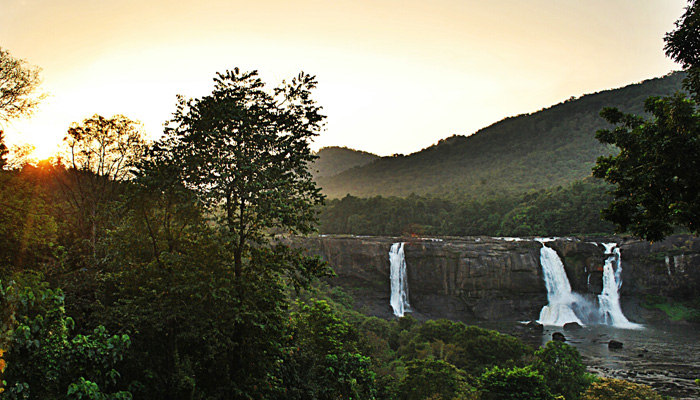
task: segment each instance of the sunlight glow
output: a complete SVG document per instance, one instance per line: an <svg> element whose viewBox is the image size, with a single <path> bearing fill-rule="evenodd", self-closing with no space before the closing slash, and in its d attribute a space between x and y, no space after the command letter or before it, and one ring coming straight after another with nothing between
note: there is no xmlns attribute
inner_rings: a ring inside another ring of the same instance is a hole
<svg viewBox="0 0 700 400"><path fill-rule="evenodd" d="M16 144L31 140L40 154L49 154L71 124L96 114L107 116L121 114L143 123L150 138L158 138L175 108L175 96L197 97L211 92L214 73L228 69L259 70L264 81L273 86L303 70L317 76L319 84L315 97L328 116L327 130L318 137L314 147L339 145L384 155L415 152L453 134L468 135L505 117L533 112L575 96L623 86L663 75L678 67L663 55L663 37L683 11L686 0L607 2L554 2L543 0L490 2L438 0L431 2L390 0L339 2L261 0L257 2L210 0L174 5L165 1L82 2L67 0L60 7L50 2L10 2L0 14L0 35L3 48L43 69L43 90L52 96L40 108L31 122L16 121L6 129Z"/></svg>

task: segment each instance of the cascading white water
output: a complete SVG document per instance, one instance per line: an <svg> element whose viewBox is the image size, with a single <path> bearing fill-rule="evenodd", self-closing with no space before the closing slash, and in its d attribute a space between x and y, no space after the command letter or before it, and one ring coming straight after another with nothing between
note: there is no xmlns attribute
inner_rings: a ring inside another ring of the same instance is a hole
<svg viewBox="0 0 700 400"><path fill-rule="evenodd" d="M544 325L551 325L562 326L566 323L571 322L575 322L582 324L581 320L577 317L572 307L581 298L572 291L563 263L555 251L544 244L549 240L541 239L537 239L543 246L540 252L540 260L543 271L545 283L547 290L548 304L542 308L538 322Z"/></svg>
<svg viewBox="0 0 700 400"><path fill-rule="evenodd" d="M406 263L404 255L404 243L394 243L389 253L390 265L391 292L390 303L394 312L397 317L403 317L405 312L410 312L407 276L406 267Z"/></svg>
<svg viewBox="0 0 700 400"><path fill-rule="evenodd" d="M604 244L606 250L605 254L608 256L603 269L603 288L602 293L598 296L599 306L599 312L604 323L615 327L631 329L638 329L643 327L641 325L630 322L624 315L621 309L619 298L619 290L622 284L621 276L622 268L620 251L615 242Z"/></svg>
<svg viewBox="0 0 700 400"><path fill-rule="evenodd" d="M563 263L555 251L544 244L554 239L537 239L543 246L540 253L540 259L548 295L548 304L542 308L538 322L547 325L561 326L569 322L576 322L582 325L586 323L602 323L619 328L634 329L639 329L643 326L629 321L622 312L619 300L619 290L622 284L621 274L622 268L620 251L615 243L603 244L607 258L603 271L603 291L598 297L598 305L582 296L572 291Z"/></svg>

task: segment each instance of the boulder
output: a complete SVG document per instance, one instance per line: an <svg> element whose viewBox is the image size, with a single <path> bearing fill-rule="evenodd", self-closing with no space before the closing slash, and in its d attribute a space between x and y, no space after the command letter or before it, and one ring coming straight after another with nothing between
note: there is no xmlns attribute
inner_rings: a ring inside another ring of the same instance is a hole
<svg viewBox="0 0 700 400"><path fill-rule="evenodd" d="M608 348L611 349L622 349L623 345L623 343L613 339L608 342Z"/></svg>
<svg viewBox="0 0 700 400"><path fill-rule="evenodd" d="M526 326L526 327L533 330L540 332L541 332L544 330L544 326L536 321L530 321L524 325Z"/></svg>
<svg viewBox="0 0 700 400"><path fill-rule="evenodd" d="M562 342L566 342L566 339L564 335L560 332L554 332L552 335L552 340Z"/></svg>
<svg viewBox="0 0 700 400"><path fill-rule="evenodd" d="M579 323L575 322L570 322L563 325L563 327L564 330L578 330L582 329L582 327Z"/></svg>

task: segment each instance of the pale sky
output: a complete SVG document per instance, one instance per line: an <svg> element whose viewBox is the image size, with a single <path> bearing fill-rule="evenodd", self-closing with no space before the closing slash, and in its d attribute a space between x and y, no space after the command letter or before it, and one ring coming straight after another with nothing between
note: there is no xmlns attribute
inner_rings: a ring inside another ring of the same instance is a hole
<svg viewBox="0 0 700 400"><path fill-rule="evenodd" d="M681 68L663 56L663 38L683 12L686 0L428 0L293 0L197 0L0 0L0 47L42 69L42 90L50 95L30 120L18 120L6 129L9 144L28 142L35 144L43 157L60 142L71 122L80 121L96 113L109 117L117 113L142 122L150 136L156 139L175 108L177 93L192 98L211 93L215 72L238 67L245 70L257 69L271 88L303 71L317 76L319 84L314 96L328 117L326 129L311 147L344 146L383 155L416 152L454 134L467 135L509 116L536 111L567 99L660 76Z"/></svg>

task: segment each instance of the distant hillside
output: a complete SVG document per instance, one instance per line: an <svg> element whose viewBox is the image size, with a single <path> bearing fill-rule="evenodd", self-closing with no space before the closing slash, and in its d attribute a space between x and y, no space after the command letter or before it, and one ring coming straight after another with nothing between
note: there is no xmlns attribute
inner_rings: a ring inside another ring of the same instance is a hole
<svg viewBox="0 0 700 400"><path fill-rule="evenodd" d="M332 198L338 198L350 194L361 197L376 196L406 196L411 193L444 196L454 199L480 199L566 185L589 176L597 157L616 150L599 144L594 137L596 130L609 127L598 114L604 106L615 106L626 112L641 114L644 100L651 95L667 95L681 89L682 73L673 74L620 88L574 98L538 112L504 119L469 136L453 136L419 152L407 156L383 157L363 166L346 170L334 176L330 173L318 174L317 181L325 194Z"/></svg>
<svg viewBox="0 0 700 400"><path fill-rule="evenodd" d="M365 165L381 157L374 154L362 151L355 150L343 147L326 147L321 149L317 152L318 158L312 165L310 169L315 178L322 177L331 177L352 168Z"/></svg>

